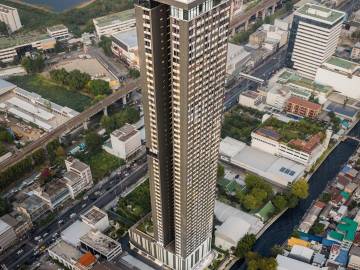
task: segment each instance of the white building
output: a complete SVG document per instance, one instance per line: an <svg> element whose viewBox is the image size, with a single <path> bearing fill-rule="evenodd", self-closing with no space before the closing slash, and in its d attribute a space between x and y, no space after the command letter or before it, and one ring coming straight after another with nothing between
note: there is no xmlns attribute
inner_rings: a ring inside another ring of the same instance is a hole
<svg viewBox="0 0 360 270"><path fill-rule="evenodd" d="M110 36L115 33L122 31L131 30L129 29L135 28L136 22L134 9L130 9L121 12L115 13L105 16L93 19L93 21L97 35L99 39L104 35L106 36Z"/></svg>
<svg viewBox="0 0 360 270"><path fill-rule="evenodd" d="M73 200L76 196L83 191L92 187L93 181L90 166L76 159L70 158L64 161L67 169L67 171L64 175L64 181L69 191Z"/></svg>
<svg viewBox="0 0 360 270"><path fill-rule="evenodd" d="M61 24L59 25L55 25L47 28L47 32L49 35L57 40L62 41L67 40L72 36L70 36L68 28L65 25Z"/></svg>
<svg viewBox="0 0 360 270"><path fill-rule="evenodd" d="M126 62L130 67L134 67L139 68L138 48L137 35L136 30L134 27L133 29L116 33L112 35L112 42L111 49L114 55L115 55Z"/></svg>
<svg viewBox="0 0 360 270"><path fill-rule="evenodd" d="M61 233L61 239L67 243L75 247L79 247L80 245L80 238L86 234L91 230L92 230L91 226L81 221L77 220L69 226L64 230Z"/></svg>
<svg viewBox="0 0 360 270"><path fill-rule="evenodd" d="M276 270L318 270L322 269L322 268L314 266L310 264L288 257L281 255L277 255L276 260L278 265Z"/></svg>
<svg viewBox="0 0 360 270"><path fill-rule="evenodd" d="M294 17L289 39L288 53L287 60L287 65L297 70L301 76L311 79L314 79L318 68L322 64L334 54L336 49L337 44L341 30L342 24L345 17L345 13L340 11L330 9L322 6L311 4L306 4L294 12Z"/></svg>
<svg viewBox="0 0 360 270"><path fill-rule="evenodd" d="M91 252L92 254L101 256L103 258L109 261L113 260L116 257L121 254L122 251L120 243L112 239L99 231L91 230L80 238L81 246L84 249Z"/></svg>
<svg viewBox="0 0 360 270"><path fill-rule="evenodd" d="M9 32L14 32L21 28L22 26L19 15L17 9L6 5L0 4L0 21L4 22L7 25Z"/></svg>
<svg viewBox="0 0 360 270"><path fill-rule="evenodd" d="M18 54L18 53L26 51L27 52L34 50L46 51L54 48L56 43L56 39L51 37L47 34L33 33L28 33L17 34L10 37L2 37L0 43L0 61L5 63L9 63L13 61L16 56L20 57L24 55Z"/></svg>
<svg viewBox="0 0 360 270"><path fill-rule="evenodd" d="M53 211L60 206L71 197L69 190L62 179L56 179L44 185L33 190L33 194L41 199L48 206L51 211Z"/></svg>
<svg viewBox="0 0 360 270"><path fill-rule="evenodd" d="M107 213L95 206L93 206L93 207L83 214L81 216L82 221L88 225L93 229L94 229L98 230L102 232L106 230L109 226L109 221Z"/></svg>
<svg viewBox="0 0 360 270"><path fill-rule="evenodd" d="M227 63L226 70L228 76L237 76L238 74L246 69L251 58L251 53L246 50L245 50L244 46L239 45L231 43L228 43L227 59Z"/></svg>
<svg viewBox="0 0 360 270"><path fill-rule="evenodd" d="M1 219L0 220L0 253L1 253L7 249L9 247L16 242L17 238L16 234L13 228L8 224Z"/></svg>
<svg viewBox="0 0 360 270"><path fill-rule="evenodd" d="M236 216L232 216L227 218L225 222L220 226L216 228L215 235L215 246L223 250L228 250L232 248L237 246L238 241L242 239L248 232L251 226L251 225L240 217Z"/></svg>
<svg viewBox="0 0 360 270"><path fill-rule="evenodd" d="M243 106L252 108L256 109L260 109L259 108L258 106L263 103L264 97L259 93L254 91L248 90L243 92L239 95L239 104Z"/></svg>
<svg viewBox="0 0 360 270"><path fill-rule="evenodd" d="M305 172L305 166L291 160L268 153L263 150L248 146L244 143L229 137L227 137L221 141L219 154L220 156L220 160L238 167L246 171L260 176L274 185L281 188L285 188L303 176Z"/></svg>
<svg viewBox="0 0 360 270"><path fill-rule="evenodd" d="M291 92L286 88L281 85L276 85L275 87L269 88L271 89L267 92L266 99L266 104L267 104L282 111L285 108L287 101L291 96Z"/></svg>
<svg viewBox="0 0 360 270"><path fill-rule="evenodd" d="M110 139L104 144L103 149L109 153L120 158L125 160L135 153L140 149L141 145L141 137L140 133L135 126L129 124L125 124L124 126L117 130L113 131L110 135Z"/></svg>
<svg viewBox="0 0 360 270"><path fill-rule="evenodd" d="M318 68L316 75L315 82L326 85L330 86L336 91L347 97L356 99L360 100L360 64L336 57L331 57L324 63Z"/></svg>
<svg viewBox="0 0 360 270"><path fill-rule="evenodd" d="M309 169L316 161L328 147L332 133L330 130L326 130L326 136L322 142L319 134L314 135L306 141L300 140L293 140L288 143L287 144L281 141L281 136L275 131L268 128L260 128L251 133L251 146L274 155L281 156L299 163L305 165Z"/></svg>

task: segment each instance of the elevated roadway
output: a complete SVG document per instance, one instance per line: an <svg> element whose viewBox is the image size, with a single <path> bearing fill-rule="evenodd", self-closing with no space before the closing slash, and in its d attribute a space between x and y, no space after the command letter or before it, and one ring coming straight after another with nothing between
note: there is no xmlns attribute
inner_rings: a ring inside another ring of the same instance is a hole
<svg viewBox="0 0 360 270"><path fill-rule="evenodd" d="M0 164L0 172L12 165L27 157L40 148L45 147L47 143L57 138L79 126L85 122L93 116L107 108L110 105L119 100L128 94L138 89L140 84L139 80L135 80L128 83L123 87L119 90L110 95L104 99L98 102L60 126L47 133L32 143L26 146L6 160Z"/></svg>

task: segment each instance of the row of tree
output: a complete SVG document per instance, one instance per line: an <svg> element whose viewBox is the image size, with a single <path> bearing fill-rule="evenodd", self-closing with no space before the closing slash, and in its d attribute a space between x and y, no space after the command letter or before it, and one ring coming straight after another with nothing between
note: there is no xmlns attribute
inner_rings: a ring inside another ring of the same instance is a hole
<svg viewBox="0 0 360 270"><path fill-rule="evenodd" d="M54 81L58 83L68 87L72 89L79 90L85 89L91 94L95 97L101 95L107 95L111 94L111 89L108 81L100 80L101 79L92 80L90 75L84 72L82 72L76 69L69 72L63 68L61 69L50 70L50 78Z"/></svg>
<svg viewBox="0 0 360 270"><path fill-rule="evenodd" d="M21 65L23 66L27 73L32 74L39 73L43 71L45 67L45 60L41 54L39 54L34 57L23 57L21 60Z"/></svg>

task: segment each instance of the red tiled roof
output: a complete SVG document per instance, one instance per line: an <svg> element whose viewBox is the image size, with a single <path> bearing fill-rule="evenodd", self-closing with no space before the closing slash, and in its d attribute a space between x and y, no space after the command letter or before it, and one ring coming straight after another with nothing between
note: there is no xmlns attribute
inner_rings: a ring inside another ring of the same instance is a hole
<svg viewBox="0 0 360 270"><path fill-rule="evenodd" d="M311 153L321 141L322 137L322 133L318 133L318 134L311 136L312 137L308 140L307 141L299 139L294 139L289 142L290 145L294 146L302 151L309 153Z"/></svg>
<svg viewBox="0 0 360 270"><path fill-rule="evenodd" d="M308 109L317 111L321 109L321 105L304 99L297 97L293 97L295 96L291 97L290 97L287 102L290 103L291 103L304 107L308 108Z"/></svg>
<svg viewBox="0 0 360 270"><path fill-rule="evenodd" d="M87 252L82 256L81 256L78 262L82 265L85 266L89 266L95 263L96 262L96 258L92 253L88 252Z"/></svg>

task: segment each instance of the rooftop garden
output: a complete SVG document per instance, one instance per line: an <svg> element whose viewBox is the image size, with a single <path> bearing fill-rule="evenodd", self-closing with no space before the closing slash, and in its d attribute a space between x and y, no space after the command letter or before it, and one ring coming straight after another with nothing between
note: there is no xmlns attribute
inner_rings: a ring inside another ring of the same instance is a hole
<svg viewBox="0 0 360 270"><path fill-rule="evenodd" d="M280 140L286 143L290 142L291 140L298 139L305 140L314 135L325 131L326 127L317 122L313 121L309 119L302 119L299 121L291 121L287 123L281 121L276 118L271 117L260 126L270 128L275 131L280 135Z"/></svg>

